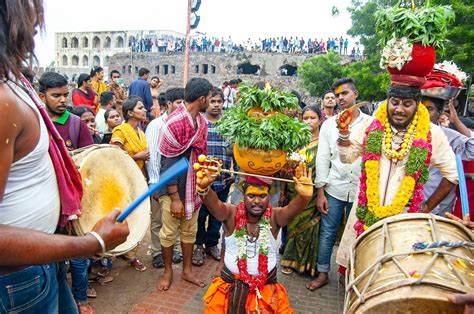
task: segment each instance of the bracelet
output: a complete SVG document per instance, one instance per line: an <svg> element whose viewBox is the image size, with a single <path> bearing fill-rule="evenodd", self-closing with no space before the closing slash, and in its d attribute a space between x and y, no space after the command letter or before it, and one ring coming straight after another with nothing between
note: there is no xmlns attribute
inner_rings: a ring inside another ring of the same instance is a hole
<svg viewBox="0 0 474 314"><path fill-rule="evenodd" d="M208 193L210 189L210 186L206 187L208 188L203 189L196 185L196 193L202 197L206 196Z"/></svg>
<svg viewBox="0 0 474 314"><path fill-rule="evenodd" d="M339 135L339 139L344 140L348 140L350 138L350 134L349 133L347 134L341 134L339 131L338 137Z"/></svg>
<svg viewBox="0 0 474 314"><path fill-rule="evenodd" d="M102 237L97 233L93 231L89 231L91 232L86 233L86 235L90 235L94 236L99 243L102 249L102 254L105 254L106 252L105 242L104 241Z"/></svg>

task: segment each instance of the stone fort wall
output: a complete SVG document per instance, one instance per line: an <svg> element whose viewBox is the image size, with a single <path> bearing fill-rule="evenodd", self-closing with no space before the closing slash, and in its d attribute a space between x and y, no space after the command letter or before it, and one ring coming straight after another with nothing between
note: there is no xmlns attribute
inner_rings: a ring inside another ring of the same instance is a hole
<svg viewBox="0 0 474 314"><path fill-rule="evenodd" d="M202 77L207 79L216 86L220 85L226 80L240 78L244 81L255 83L261 81L268 82L278 88L302 90L302 87L296 75L290 76L281 74L281 68L296 68L309 57L302 55L291 55L279 53L268 53L254 52L234 54L204 52L206 53L190 53L189 78L196 77ZM109 70L115 69L121 72L126 84L137 77L139 67L147 67L151 72L151 76L157 76L164 81L163 87L178 86L183 86L184 58L184 53L167 54L153 53L121 53L113 56L109 62ZM254 74L259 70L259 75Z"/></svg>

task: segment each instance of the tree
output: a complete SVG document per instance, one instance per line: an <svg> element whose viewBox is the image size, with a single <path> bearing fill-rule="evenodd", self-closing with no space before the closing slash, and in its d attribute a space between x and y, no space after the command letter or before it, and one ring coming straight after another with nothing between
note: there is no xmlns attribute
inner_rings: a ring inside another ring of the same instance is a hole
<svg viewBox="0 0 474 314"><path fill-rule="evenodd" d="M438 61L447 60L453 60L460 68L471 76L474 76L474 13L474 1L456 0L432 0L432 4L451 4L456 14L456 19L453 25L449 29L448 36L449 42L446 46L445 51L438 54Z"/></svg>
<svg viewBox="0 0 474 314"><path fill-rule="evenodd" d="M330 89L334 81L339 78L343 77L343 72L341 64L341 56L332 51L324 55L315 56L303 62L298 73L303 82L303 84L312 96L321 96L326 90Z"/></svg>
<svg viewBox="0 0 474 314"><path fill-rule="evenodd" d="M332 84L337 80L343 77L351 77L355 79L357 88L359 92L359 99L372 101L384 99L390 82L388 72L379 68L379 60L373 58L365 61L356 62L343 66L339 55L332 53L326 55L316 56L304 62L299 73L305 87L309 91L312 96L319 96L327 90L331 88Z"/></svg>
<svg viewBox="0 0 474 314"><path fill-rule="evenodd" d="M364 100L371 101L382 100L386 98L386 93L390 85L390 80L388 72L385 70L380 69L379 60L375 58L371 58L365 61L355 62L348 65L343 68L344 77L351 77L355 79L357 88L359 92L358 100Z"/></svg>
<svg viewBox="0 0 474 314"><path fill-rule="evenodd" d="M474 73L474 64L472 61L474 57L474 4L472 0L468 1L460 0L431 0L429 5L451 5L456 15L455 22L449 27L448 38L449 42L444 51L437 51L438 62L445 60L452 60L461 68L472 76ZM366 1L356 0L352 0L351 4L348 10L351 15L352 25L348 32L349 35L360 37L360 41L364 48L364 53L367 58L379 58L381 47L378 47L379 37L375 30L375 18L374 13L380 8L396 5L399 1L387 0L370 0ZM418 7L422 5L421 1L416 1Z"/></svg>

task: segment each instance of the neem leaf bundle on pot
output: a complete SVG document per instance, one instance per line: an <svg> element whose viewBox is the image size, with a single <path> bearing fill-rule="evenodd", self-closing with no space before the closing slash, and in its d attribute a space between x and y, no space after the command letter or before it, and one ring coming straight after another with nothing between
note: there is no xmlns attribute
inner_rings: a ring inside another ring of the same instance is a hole
<svg viewBox="0 0 474 314"><path fill-rule="evenodd" d="M393 7L379 10L376 14L377 19L376 26L377 32L381 34L380 44L383 48L382 56L380 64L382 68L386 67L391 74L391 78L392 82L402 81L407 79L411 76L424 77L429 73L435 64L436 56L435 48L443 49L444 45L447 40L448 26L454 21L455 15L451 6L431 6L428 0L425 5L421 7L416 7L412 1L412 8L404 8L397 5Z"/></svg>
<svg viewBox="0 0 474 314"><path fill-rule="evenodd" d="M257 174L272 175L281 169L285 163L287 154L302 148L311 141L311 133L309 127L303 123L287 116L282 112L298 108L298 99L290 92L284 92L273 89L268 84L262 89L244 84L240 84L239 89L240 96L237 105L226 110L218 124L218 129L222 136L234 144L234 156L240 168L244 171Z"/></svg>

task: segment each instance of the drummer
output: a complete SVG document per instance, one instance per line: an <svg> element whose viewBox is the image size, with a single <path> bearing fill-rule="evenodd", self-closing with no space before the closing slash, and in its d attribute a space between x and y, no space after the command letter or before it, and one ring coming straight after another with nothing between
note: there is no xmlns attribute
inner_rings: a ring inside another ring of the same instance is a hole
<svg viewBox="0 0 474 314"><path fill-rule="evenodd" d="M68 95L68 90L67 81L63 76L58 73L52 72L45 72L41 77L39 81L39 95L41 99L46 106L48 114L53 121L54 125L64 141L68 149L72 150L94 144L93 138L86 123L82 121L81 117L66 110ZM81 313L93 310L92 304L87 303L88 277L88 272L89 262L88 258L83 257L70 260L70 266L72 282L72 289L73 295ZM77 107L79 113L85 113L85 107ZM96 295L95 291L94 291L88 295ZM89 112L90 115L93 119L93 114Z"/></svg>
<svg viewBox="0 0 474 314"><path fill-rule="evenodd" d="M372 224L385 217L408 212L418 212L429 213L444 199L458 182L458 178L454 153L440 127L430 123L429 113L424 106L420 104L421 96L420 86L424 84L424 78L415 81L411 75L405 82L403 76L393 76L387 99L378 109L375 119L368 127L372 132L363 131L356 134L351 134L349 128L352 118L350 112L344 111L337 117L339 132L338 146L341 162L350 163L362 155L363 159L363 165L359 188L359 197L352 210L341 241L336 260L342 266L347 267L349 252L351 245L360 234ZM410 159L405 157L412 152L414 146L421 152L424 148L432 153L423 154L424 164L416 165L417 169L426 175L428 171L426 163L438 169L442 177L439 187L428 199L423 200L422 193L419 189L425 182L420 179L409 178L409 169L413 169L414 165L408 163ZM373 130L382 133L385 143L381 143L383 137L375 138ZM381 179L376 186L370 186L374 177ZM417 182L416 186L408 184L411 180ZM378 193L368 192L378 188ZM376 143L370 146L362 143ZM384 148L377 151L377 145ZM414 196L416 199L408 203ZM374 200L374 196L380 199ZM387 213L388 208L392 211Z"/></svg>
<svg viewBox="0 0 474 314"><path fill-rule="evenodd" d="M9 38L0 51L0 111L6 123L0 124L0 234L0 297L3 311L10 312L55 313L77 313L78 309L73 299L66 281L66 268L63 260L91 255L111 249L124 242L129 232L127 225L114 222L119 213L117 209L95 225L92 233L79 237L60 235L53 235L58 226L64 227L69 217L80 214L80 203L82 192L80 176L48 114L29 83L22 79L20 72L24 61L33 55L35 26L44 27L42 0L31 0L27 6L20 2L8 2L0 7L0 14L6 18L0 20L0 38ZM51 95L58 107L64 107L67 90L58 94ZM15 286L26 282L31 283L27 291L5 288ZM11 33L12 28L17 32Z"/></svg>

